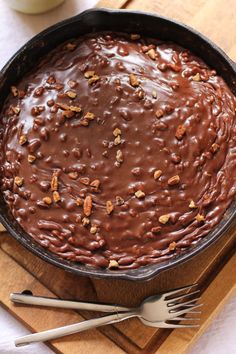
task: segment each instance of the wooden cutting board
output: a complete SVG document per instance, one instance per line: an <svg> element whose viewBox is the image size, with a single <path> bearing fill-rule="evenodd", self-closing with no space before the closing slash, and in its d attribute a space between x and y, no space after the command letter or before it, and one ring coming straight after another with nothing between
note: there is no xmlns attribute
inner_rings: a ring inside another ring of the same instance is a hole
<svg viewBox="0 0 236 354"><path fill-rule="evenodd" d="M52 341L49 345L56 353L71 354L75 353L94 354L108 352L112 354L121 353L141 354L161 353L166 354L170 353L181 354L187 351L215 315L216 311L226 299L236 282L235 272L236 266L236 230L230 230L224 237L200 255L171 271L164 272L151 281L139 283L133 283L125 281L110 281L77 277L48 264L28 252L5 232L0 233L0 274L1 280L0 301L12 314L33 331L38 331L72 323L98 315L93 313L39 308L29 308L19 305L12 305L9 300L9 293L29 289L38 295L55 296L63 298L123 304L127 306L135 306L145 297L163 291L191 283L198 282L203 292L203 300L205 305L200 329L174 330L162 330L146 327L135 319L83 333ZM174 0L170 1L162 0L151 1L133 0L101 0L97 6L101 7L137 9L153 12L179 20L188 24L197 29L212 39L236 61L236 36L234 15L236 11L236 2L232 0L227 0L227 7L224 0Z"/></svg>

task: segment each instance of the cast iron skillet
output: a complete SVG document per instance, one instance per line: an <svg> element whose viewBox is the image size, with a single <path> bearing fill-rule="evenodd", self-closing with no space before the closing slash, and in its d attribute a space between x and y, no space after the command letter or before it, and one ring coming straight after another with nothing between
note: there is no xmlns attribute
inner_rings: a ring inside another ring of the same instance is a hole
<svg viewBox="0 0 236 354"><path fill-rule="evenodd" d="M28 71L36 64L38 59L60 43L66 40L86 33L98 31L109 30L133 33L139 33L143 35L175 42L192 51L200 57L220 75L224 78L234 94L236 94L236 64L231 61L222 50L218 48L215 44L196 31L184 25L166 18L145 13L122 10L92 9L64 21L56 24L37 35L23 46L9 61L5 66L0 74L0 110L9 92L9 87L17 82ZM60 258L52 253L43 248L32 239L19 225L14 219L6 205L0 192L0 221L14 238L32 252L44 260L53 264L63 269L74 273L80 275L110 279L143 280L148 280L162 271L173 268L179 264L190 259L210 246L226 232L229 228L235 226L235 213L236 215L235 200L231 205L226 212L224 218L216 228L204 238L183 253L168 261L131 270L115 271L93 268L83 265L70 262Z"/></svg>

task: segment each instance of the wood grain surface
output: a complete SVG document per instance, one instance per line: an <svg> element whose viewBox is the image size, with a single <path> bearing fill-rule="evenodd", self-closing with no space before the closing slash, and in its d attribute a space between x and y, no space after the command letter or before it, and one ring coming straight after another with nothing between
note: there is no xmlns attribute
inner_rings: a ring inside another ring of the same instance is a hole
<svg viewBox="0 0 236 354"><path fill-rule="evenodd" d="M236 230L230 230L227 234L200 255L173 270L162 273L154 279L148 282L137 283L124 281L110 281L77 277L45 262L28 252L5 232L0 235L0 274L3 285L0 289L0 302L28 327L33 331L39 331L44 329L72 323L98 315L94 313L52 309L34 308L29 309L25 306L11 304L9 300L9 292L29 289L38 295L53 296L62 298L123 304L127 306L134 306L147 296L163 291L198 281L203 292L203 298L205 305L200 329L174 330L160 330L143 326L139 320L133 319L125 322L53 341L49 344L56 352L65 354L78 353L88 354L111 353L149 354L154 353L166 354L170 353L181 354L187 352L196 339L206 327L215 314L215 310L224 300L235 284L235 275L232 269L236 269L236 255L232 256L236 246ZM162 0L149 1L137 0L100 0L97 6L102 7L135 9L153 12L182 21L205 34L221 47L230 57L236 61L236 33L235 29L236 21L236 1L232 0L225 1L221 0L174 0L170 1Z"/></svg>

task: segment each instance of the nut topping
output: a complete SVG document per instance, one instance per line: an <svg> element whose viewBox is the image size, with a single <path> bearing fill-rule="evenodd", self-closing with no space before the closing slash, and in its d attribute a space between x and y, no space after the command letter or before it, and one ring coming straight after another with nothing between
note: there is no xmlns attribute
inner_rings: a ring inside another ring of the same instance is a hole
<svg viewBox="0 0 236 354"><path fill-rule="evenodd" d="M28 140L26 135L21 135L19 139L19 143L20 145L24 145Z"/></svg>
<svg viewBox="0 0 236 354"><path fill-rule="evenodd" d="M119 266L118 262L115 260L110 260L109 263L108 268L110 269L114 268L118 268Z"/></svg>
<svg viewBox="0 0 236 354"><path fill-rule="evenodd" d="M79 179L80 183L81 183L88 186L90 183L90 179L87 177L82 177Z"/></svg>
<svg viewBox="0 0 236 354"><path fill-rule="evenodd" d="M113 132L113 135L116 137L120 135L121 135L121 130L119 128L115 128Z"/></svg>
<svg viewBox="0 0 236 354"><path fill-rule="evenodd" d="M29 163L33 163L36 159L36 156L32 155L29 154L28 157L28 161Z"/></svg>
<svg viewBox="0 0 236 354"><path fill-rule="evenodd" d="M70 51L76 50L74 49L78 46L74 43L67 43L66 45L66 49Z"/></svg>
<svg viewBox="0 0 236 354"><path fill-rule="evenodd" d="M57 173L54 172L51 180L51 190L53 191L57 191L58 189L58 177Z"/></svg>
<svg viewBox="0 0 236 354"><path fill-rule="evenodd" d="M156 234L160 233L161 229L161 227L160 226L156 226L157 227L153 227L151 230L152 233Z"/></svg>
<svg viewBox="0 0 236 354"><path fill-rule="evenodd" d="M158 109L155 114L158 119L162 117L164 115L164 111L162 109Z"/></svg>
<svg viewBox="0 0 236 354"><path fill-rule="evenodd" d="M155 170L154 173L154 179L157 180L159 179L162 174L162 171L160 170Z"/></svg>
<svg viewBox="0 0 236 354"><path fill-rule="evenodd" d="M143 199L145 197L145 193L141 190L139 190L135 192L135 194L136 198L141 199Z"/></svg>
<svg viewBox="0 0 236 354"><path fill-rule="evenodd" d="M78 172L74 171L75 172L69 172L68 175L70 179L76 180L77 179L79 175L78 176Z"/></svg>
<svg viewBox="0 0 236 354"><path fill-rule="evenodd" d="M14 179L14 183L19 187L21 187L22 186L24 182L24 178L22 177L16 176Z"/></svg>
<svg viewBox="0 0 236 354"><path fill-rule="evenodd" d="M194 201L192 199L189 204L189 208L193 209L197 208L197 207Z"/></svg>
<svg viewBox="0 0 236 354"><path fill-rule="evenodd" d="M90 233L92 234L96 234L97 230L97 227L96 226L92 226L90 229Z"/></svg>
<svg viewBox="0 0 236 354"><path fill-rule="evenodd" d="M161 215L158 220L160 220L158 221L162 224L166 224L169 220L170 218L170 214L164 214L166 215Z"/></svg>
<svg viewBox="0 0 236 354"><path fill-rule="evenodd" d="M213 143L211 146L211 149L210 149L213 154L215 154L220 148L220 147L217 143Z"/></svg>
<svg viewBox="0 0 236 354"><path fill-rule="evenodd" d="M76 204L79 206L82 206L83 204L83 200L82 199L78 197L76 200Z"/></svg>
<svg viewBox="0 0 236 354"><path fill-rule="evenodd" d="M84 119L93 120L94 120L95 116L94 113L90 112L87 112L84 117Z"/></svg>
<svg viewBox="0 0 236 354"><path fill-rule="evenodd" d="M69 98L73 99L77 97L77 93L73 91L70 90L66 92L66 94Z"/></svg>
<svg viewBox="0 0 236 354"><path fill-rule="evenodd" d="M140 86L139 85L139 81L137 77L135 76L137 75L131 74L129 76L130 81L130 85L134 87Z"/></svg>
<svg viewBox="0 0 236 354"><path fill-rule="evenodd" d="M168 185L172 186L175 185L179 184L180 180L180 179L179 175L176 175L168 179Z"/></svg>
<svg viewBox="0 0 236 354"><path fill-rule="evenodd" d="M18 90L15 86L11 86L11 92L15 98L16 97L18 96Z"/></svg>
<svg viewBox="0 0 236 354"><path fill-rule="evenodd" d="M96 189L98 189L100 185L100 180L97 179L93 181L90 183L90 186Z"/></svg>
<svg viewBox="0 0 236 354"><path fill-rule="evenodd" d="M95 75L95 71L87 71L84 73L84 77L87 79L88 79L94 76Z"/></svg>
<svg viewBox="0 0 236 354"><path fill-rule="evenodd" d="M83 209L84 213L86 216L90 216L92 211L92 197L90 196L86 196L85 201L84 199Z"/></svg>
<svg viewBox="0 0 236 354"><path fill-rule="evenodd" d="M199 73L198 73L192 77L192 80L197 82L201 81L201 77Z"/></svg>
<svg viewBox="0 0 236 354"><path fill-rule="evenodd" d="M85 226L86 226L90 224L90 220L86 217L85 216L82 220L82 225Z"/></svg>
<svg viewBox="0 0 236 354"><path fill-rule="evenodd" d="M117 150L116 157L117 162L122 163L123 161L123 154L121 150Z"/></svg>
<svg viewBox="0 0 236 354"><path fill-rule="evenodd" d="M112 202L112 200L111 202L110 200L106 202L106 210L108 215L109 215L113 212L114 208L114 206Z"/></svg>
<svg viewBox="0 0 236 354"><path fill-rule="evenodd" d="M177 245L176 242L171 242L168 247L169 251L174 251L175 250Z"/></svg>
<svg viewBox="0 0 236 354"><path fill-rule="evenodd" d="M177 128L175 135L175 136L178 140L182 140L182 139L186 132L186 127L183 125L179 125Z"/></svg>
<svg viewBox="0 0 236 354"><path fill-rule="evenodd" d="M47 196L43 198L43 202L48 205L52 204L52 199L49 197Z"/></svg>
<svg viewBox="0 0 236 354"><path fill-rule="evenodd" d="M61 199L59 193L57 191L53 191L53 199L55 203L56 201L56 203L60 201Z"/></svg>
<svg viewBox="0 0 236 354"><path fill-rule="evenodd" d="M203 222L205 219L204 215L198 214L197 214L195 218L198 222Z"/></svg>
<svg viewBox="0 0 236 354"><path fill-rule="evenodd" d="M157 59L156 58L156 53L154 49L151 49L147 51L148 56L153 60Z"/></svg>
<svg viewBox="0 0 236 354"><path fill-rule="evenodd" d="M119 207L120 206L124 204L124 199L122 197L118 196L116 196L116 203Z"/></svg>

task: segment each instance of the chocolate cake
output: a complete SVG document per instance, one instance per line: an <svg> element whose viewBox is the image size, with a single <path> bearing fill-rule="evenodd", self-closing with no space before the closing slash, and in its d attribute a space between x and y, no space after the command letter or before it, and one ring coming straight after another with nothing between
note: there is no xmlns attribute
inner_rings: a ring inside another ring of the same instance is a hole
<svg viewBox="0 0 236 354"><path fill-rule="evenodd" d="M62 258L92 266L126 269L164 261L179 254L207 235L220 221L236 194L236 139L235 116L236 100L224 80L194 54L174 44L141 37L137 34L107 33L95 33L64 43L44 57L30 73L12 87L1 114L1 187L10 210L16 220L29 235L41 245Z"/></svg>

